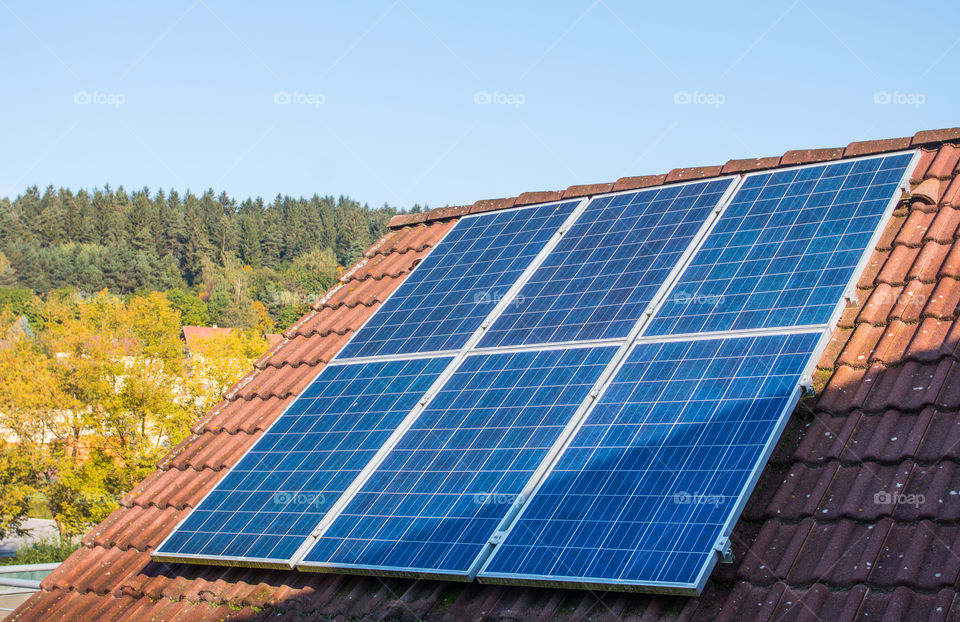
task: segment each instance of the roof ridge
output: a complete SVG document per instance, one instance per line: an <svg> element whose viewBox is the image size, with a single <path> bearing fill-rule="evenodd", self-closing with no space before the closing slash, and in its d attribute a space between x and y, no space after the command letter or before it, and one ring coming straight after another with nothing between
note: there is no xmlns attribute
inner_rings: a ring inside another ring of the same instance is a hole
<svg viewBox="0 0 960 622"><path fill-rule="evenodd" d="M729 160L722 165L674 168L666 174L623 177L613 182L574 185L562 190L524 192L515 197L478 200L471 205L447 206L420 213L406 213L393 216L388 226L395 229L410 225L455 218L465 215L530 204L576 198L614 191L630 190L673 183L776 168L782 166L793 166L923 147L928 148L950 142L960 141L960 127L918 131L911 137L890 138L851 142L845 147L789 150L780 156L775 156Z"/></svg>

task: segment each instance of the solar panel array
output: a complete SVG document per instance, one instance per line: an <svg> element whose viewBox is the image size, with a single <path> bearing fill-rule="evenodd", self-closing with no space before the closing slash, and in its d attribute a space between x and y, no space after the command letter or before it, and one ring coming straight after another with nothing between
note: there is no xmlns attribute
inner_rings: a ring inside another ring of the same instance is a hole
<svg viewBox="0 0 960 622"><path fill-rule="evenodd" d="M900 153L617 193L463 217L244 457L154 552L154 559L294 567L303 570L454 578L490 582L699 593L799 395L803 374L808 371L883 220L890 213L916 153Z"/></svg>

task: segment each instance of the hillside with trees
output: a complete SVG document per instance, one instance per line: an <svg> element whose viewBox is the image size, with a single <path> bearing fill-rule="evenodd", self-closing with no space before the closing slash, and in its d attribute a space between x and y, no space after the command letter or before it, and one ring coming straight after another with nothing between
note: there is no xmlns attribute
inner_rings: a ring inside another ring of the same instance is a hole
<svg viewBox="0 0 960 622"><path fill-rule="evenodd" d="M318 196L296 198L278 195L270 204L257 197L240 201L211 189L201 194L142 190L127 193L122 187L72 191L51 186L42 191L33 186L15 199L0 198L0 287L21 288L40 294L66 288L85 296L106 289L119 295L162 290L183 316L185 324L232 326L282 331L305 311L307 303L333 285L344 267L352 264L386 229L387 221L399 211L389 206L372 208L346 197Z"/></svg>

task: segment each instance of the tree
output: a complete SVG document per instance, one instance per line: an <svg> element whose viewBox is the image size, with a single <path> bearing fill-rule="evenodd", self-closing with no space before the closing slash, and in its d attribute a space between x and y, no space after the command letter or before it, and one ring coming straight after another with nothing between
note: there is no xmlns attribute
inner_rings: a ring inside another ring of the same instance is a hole
<svg viewBox="0 0 960 622"><path fill-rule="evenodd" d="M30 506L30 501L35 491L36 479L35 471L27 451L20 447L0 441L0 539L5 538L10 535L21 533L21 524L27 516Z"/></svg>

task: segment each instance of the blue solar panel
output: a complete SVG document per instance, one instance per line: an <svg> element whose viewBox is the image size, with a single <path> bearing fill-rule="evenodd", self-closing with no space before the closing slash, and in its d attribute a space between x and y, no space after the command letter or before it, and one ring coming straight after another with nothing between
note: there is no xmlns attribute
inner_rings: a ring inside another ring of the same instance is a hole
<svg viewBox="0 0 960 622"><path fill-rule="evenodd" d="M461 219L428 256L341 351L340 358L401 354L458 349L463 345L580 202L572 201L491 213Z"/></svg>
<svg viewBox="0 0 960 622"><path fill-rule="evenodd" d="M729 179L659 187L633 193L613 195L594 199L521 290L515 300L496 321L478 345L484 347L626 337L704 223L734 181Z"/></svg>
<svg viewBox="0 0 960 622"><path fill-rule="evenodd" d="M748 176L645 331L648 336L770 327L785 327L828 323L887 207L898 192L898 186L913 155L901 154L784 170Z"/></svg>
<svg viewBox="0 0 960 622"><path fill-rule="evenodd" d="M450 357L440 358L327 366L303 393L175 531L154 553L158 558L240 558L285 563L303 543L329 509L451 361Z"/></svg>
<svg viewBox="0 0 960 622"><path fill-rule="evenodd" d="M767 444L773 442L795 400L799 379L822 332L660 343L643 342L635 347L554 467L512 527L480 576L559 582L693 587L712 564L713 549L727 520L735 518L737 503L755 470L761 466Z"/></svg>
<svg viewBox="0 0 960 622"><path fill-rule="evenodd" d="M472 566L546 454L612 358L617 347L602 347L468 356L401 440L305 557L303 563L345 568L358 567L428 574L470 574Z"/></svg>

